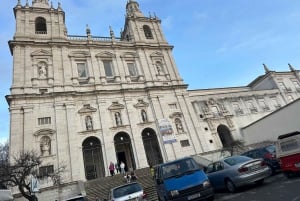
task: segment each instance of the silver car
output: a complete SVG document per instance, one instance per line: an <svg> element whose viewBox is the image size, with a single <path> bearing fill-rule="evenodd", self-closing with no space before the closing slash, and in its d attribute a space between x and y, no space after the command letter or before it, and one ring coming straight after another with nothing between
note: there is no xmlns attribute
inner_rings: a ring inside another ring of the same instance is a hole
<svg viewBox="0 0 300 201"><path fill-rule="evenodd" d="M251 183L255 183L262 184L265 178L271 175L271 169L267 165L262 159L253 159L246 156L231 156L212 163L207 166L206 171L208 177L212 185L215 190L226 188L230 192L235 192L238 187Z"/></svg>
<svg viewBox="0 0 300 201"><path fill-rule="evenodd" d="M130 183L116 187L110 190L109 199L111 201L123 201L127 200L132 201L146 201L146 194L140 184L136 182L131 182L133 183Z"/></svg>

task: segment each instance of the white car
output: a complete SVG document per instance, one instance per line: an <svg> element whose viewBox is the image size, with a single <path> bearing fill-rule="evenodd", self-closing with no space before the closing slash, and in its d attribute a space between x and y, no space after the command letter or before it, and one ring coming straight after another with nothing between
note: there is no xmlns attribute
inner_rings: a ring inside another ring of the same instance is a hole
<svg viewBox="0 0 300 201"><path fill-rule="evenodd" d="M3 201L12 201L13 199L13 198L12 194L10 190L1 189L0 192L0 200Z"/></svg>
<svg viewBox="0 0 300 201"><path fill-rule="evenodd" d="M146 201L146 196L147 196L143 189L143 188L140 184L136 182L131 182L133 183L130 183L116 187L110 190L109 199L111 201L123 201L127 200L141 201Z"/></svg>

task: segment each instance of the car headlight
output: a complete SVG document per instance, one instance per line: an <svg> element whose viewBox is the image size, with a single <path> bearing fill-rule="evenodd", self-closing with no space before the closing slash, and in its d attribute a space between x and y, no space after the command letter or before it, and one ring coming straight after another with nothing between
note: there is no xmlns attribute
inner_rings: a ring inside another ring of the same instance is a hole
<svg viewBox="0 0 300 201"><path fill-rule="evenodd" d="M211 186L210 182L207 180L203 182L203 187L206 188Z"/></svg>
<svg viewBox="0 0 300 201"><path fill-rule="evenodd" d="M170 190L170 195L173 197L179 195L179 191L177 190L172 190L171 192Z"/></svg>

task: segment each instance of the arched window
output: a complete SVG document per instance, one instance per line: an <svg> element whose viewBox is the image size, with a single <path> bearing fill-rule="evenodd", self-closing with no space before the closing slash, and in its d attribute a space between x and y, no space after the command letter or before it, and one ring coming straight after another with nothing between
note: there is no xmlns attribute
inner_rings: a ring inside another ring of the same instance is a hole
<svg viewBox="0 0 300 201"><path fill-rule="evenodd" d="M146 25L144 25L143 28L145 36L147 39L153 39L153 37L150 27Z"/></svg>
<svg viewBox="0 0 300 201"><path fill-rule="evenodd" d="M93 124L92 117L90 116L86 116L85 118L86 130L93 130Z"/></svg>
<svg viewBox="0 0 300 201"><path fill-rule="evenodd" d="M147 114L145 110L141 110L142 121L145 122L147 122L148 121Z"/></svg>
<svg viewBox="0 0 300 201"><path fill-rule="evenodd" d="M38 34L47 34L47 27L45 18L41 17L37 17L35 21L35 33Z"/></svg>

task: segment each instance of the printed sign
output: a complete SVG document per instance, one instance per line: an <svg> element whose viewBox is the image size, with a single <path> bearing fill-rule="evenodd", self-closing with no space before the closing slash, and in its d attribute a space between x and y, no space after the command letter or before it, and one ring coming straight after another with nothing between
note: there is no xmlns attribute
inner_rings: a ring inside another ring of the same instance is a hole
<svg viewBox="0 0 300 201"><path fill-rule="evenodd" d="M171 124L168 120L169 119L163 119L159 120L159 126L160 132L162 136L164 144L166 144L176 142L176 140L175 136L174 131Z"/></svg>

